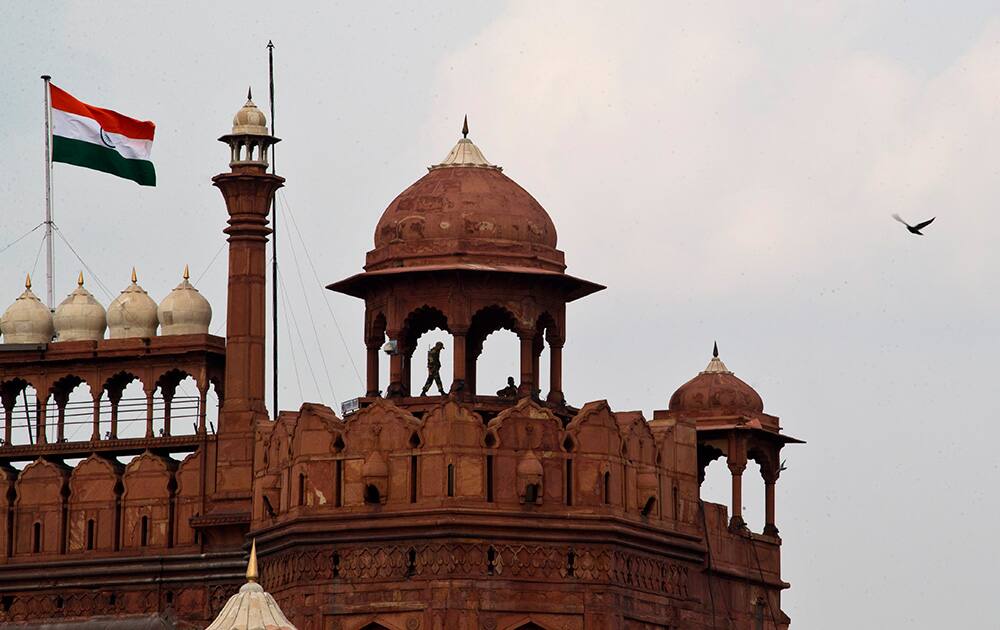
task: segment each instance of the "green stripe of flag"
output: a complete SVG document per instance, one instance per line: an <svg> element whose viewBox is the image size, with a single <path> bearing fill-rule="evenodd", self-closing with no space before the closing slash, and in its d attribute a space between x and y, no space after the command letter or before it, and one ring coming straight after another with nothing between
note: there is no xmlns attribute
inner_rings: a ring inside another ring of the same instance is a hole
<svg viewBox="0 0 1000 630"><path fill-rule="evenodd" d="M104 147L85 141L58 136L53 136L53 151L52 160L97 170L131 180L141 185L150 186L155 186L156 182L155 170L152 162L147 160L127 159L111 148Z"/></svg>

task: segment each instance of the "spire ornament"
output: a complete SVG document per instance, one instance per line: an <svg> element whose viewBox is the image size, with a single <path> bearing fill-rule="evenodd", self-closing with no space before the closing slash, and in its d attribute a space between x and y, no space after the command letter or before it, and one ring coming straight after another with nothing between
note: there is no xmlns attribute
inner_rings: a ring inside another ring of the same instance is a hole
<svg viewBox="0 0 1000 630"><path fill-rule="evenodd" d="M717 341L715 341L713 347L713 355L714 359L719 357L719 352L718 348Z"/></svg>
<svg viewBox="0 0 1000 630"><path fill-rule="evenodd" d="M32 285L31 280L30 273L28 273L27 275L26 273L25 287L26 289L30 289Z"/></svg>
<svg viewBox="0 0 1000 630"><path fill-rule="evenodd" d="M467 115L465 115L462 130L463 138L467 138L468 136L469 131Z"/></svg>
<svg viewBox="0 0 1000 630"><path fill-rule="evenodd" d="M259 577L257 561L256 546L255 538L253 538L246 574L246 578L248 582L257 582Z"/></svg>
<svg viewBox="0 0 1000 630"><path fill-rule="evenodd" d="M131 275L131 279L132 283L137 283L137 275L135 267L133 265Z"/></svg>
<svg viewBox="0 0 1000 630"><path fill-rule="evenodd" d="M78 280L77 283L80 288L84 285L84 279L82 271L80 271L78 276Z"/></svg>

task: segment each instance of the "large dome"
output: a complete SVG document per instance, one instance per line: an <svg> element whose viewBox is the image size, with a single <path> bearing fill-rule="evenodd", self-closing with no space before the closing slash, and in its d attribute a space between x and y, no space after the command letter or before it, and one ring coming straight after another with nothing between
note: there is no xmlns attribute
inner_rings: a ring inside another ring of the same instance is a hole
<svg viewBox="0 0 1000 630"><path fill-rule="evenodd" d="M733 374L720 359L717 346L706 369L676 390L669 400L669 411L674 412L711 412L719 414L763 413L764 404L761 397L753 388Z"/></svg>
<svg viewBox="0 0 1000 630"><path fill-rule="evenodd" d="M429 172L395 198L383 213L375 232L375 249L369 253L366 267L369 271L385 268L463 263L535 267L561 272L565 268L563 254L556 249L556 229L550 217L534 197L485 159L481 151L468 138L461 138L441 164L430 167Z"/></svg>

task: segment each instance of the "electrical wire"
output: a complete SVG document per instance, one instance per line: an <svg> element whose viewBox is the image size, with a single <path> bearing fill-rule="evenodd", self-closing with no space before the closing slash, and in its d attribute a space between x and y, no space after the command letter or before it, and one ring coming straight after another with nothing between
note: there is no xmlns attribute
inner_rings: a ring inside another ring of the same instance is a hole
<svg viewBox="0 0 1000 630"><path fill-rule="evenodd" d="M95 281L98 286L107 296L112 301L115 297L111 290L105 285L96 272L91 269L69 242L55 223L52 223L55 232L62 240L74 255L87 272Z"/></svg>
<svg viewBox="0 0 1000 630"><path fill-rule="evenodd" d="M310 251L303 238L298 226L291 208L283 192L280 190L277 196L281 202L299 239L315 280L320 289L327 309L337 331L338 335L347 357L352 366L362 390L364 390L365 385L351 351L343 334L342 329L329 301L325 286L320 279L315 265L312 259Z"/></svg>
<svg viewBox="0 0 1000 630"><path fill-rule="evenodd" d="M7 245L0 249L0 254L1 254L9 249L19 242L44 225L44 222L42 222Z"/></svg>
<svg viewBox="0 0 1000 630"><path fill-rule="evenodd" d="M312 313L310 301L303 280L303 276L299 261L296 247L291 247L294 262L297 274L298 282L303 295L307 313L314 336L315 343L317 348L327 381L328 386L334 399L337 398L333 389L332 381L326 359L326 353L323 351L315 320ZM287 216L292 217L290 211Z"/></svg>
<svg viewBox="0 0 1000 630"><path fill-rule="evenodd" d="M278 278L280 290L285 296L286 304L286 310L291 320L303 351L303 354L318 396L322 399L323 395L316 379L315 372L313 367L299 326L293 311L287 306L287 289L283 279L283 275L279 271ZM334 403L339 404L335 394L334 393Z"/></svg>

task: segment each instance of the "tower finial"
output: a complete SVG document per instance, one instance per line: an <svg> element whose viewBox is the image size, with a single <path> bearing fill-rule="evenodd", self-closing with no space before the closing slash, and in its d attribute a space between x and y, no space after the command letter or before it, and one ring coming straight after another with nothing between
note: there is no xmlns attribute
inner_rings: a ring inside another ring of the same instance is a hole
<svg viewBox="0 0 1000 630"><path fill-rule="evenodd" d="M246 578L248 582L255 582L258 580L259 576L257 564L257 560L255 538L253 540L246 573Z"/></svg>
<svg viewBox="0 0 1000 630"><path fill-rule="evenodd" d="M32 285L31 280L30 274L29 272L26 276L25 285L26 289L30 289Z"/></svg>
<svg viewBox="0 0 1000 630"><path fill-rule="evenodd" d="M248 101L252 101L252 87L250 86L248 86L248 94L247 99Z"/></svg>
<svg viewBox="0 0 1000 630"><path fill-rule="evenodd" d="M714 342L713 349L713 355L714 359L719 357L719 352L717 342Z"/></svg>
<svg viewBox="0 0 1000 630"><path fill-rule="evenodd" d="M133 265L132 269L131 278L132 283L136 283L137 281L137 275L135 267Z"/></svg>
<svg viewBox="0 0 1000 630"><path fill-rule="evenodd" d="M82 271L80 271L78 276L78 280L77 282L79 287L82 287L84 283L84 279Z"/></svg>
<svg viewBox="0 0 1000 630"><path fill-rule="evenodd" d="M467 138L469 131L467 115L465 115L462 130L463 138Z"/></svg>
<svg viewBox="0 0 1000 630"><path fill-rule="evenodd" d="M183 275L184 280L188 280L190 276L189 272L189 268L188 264L185 264Z"/></svg>

